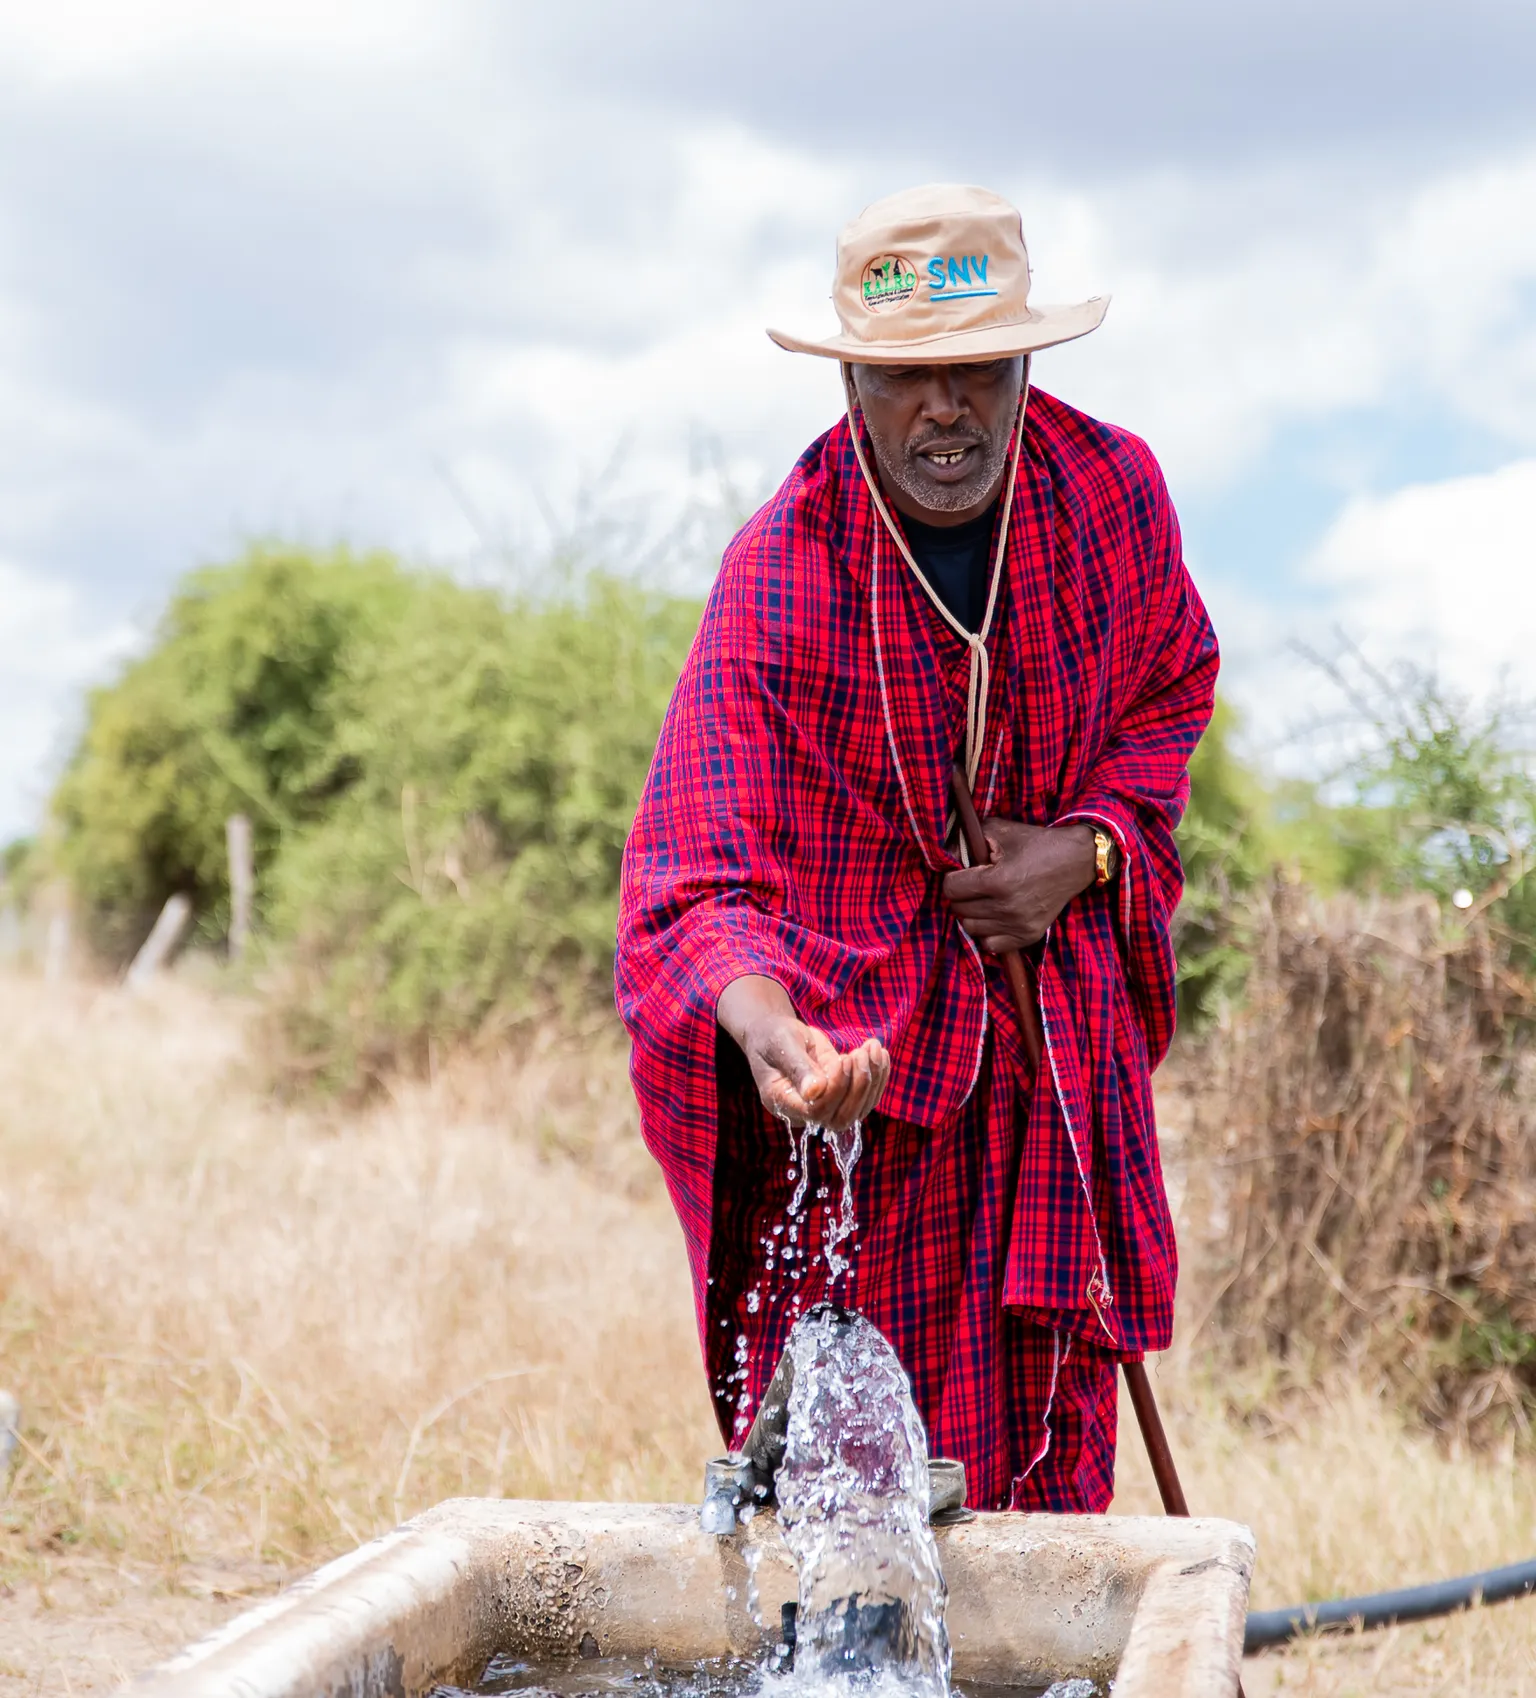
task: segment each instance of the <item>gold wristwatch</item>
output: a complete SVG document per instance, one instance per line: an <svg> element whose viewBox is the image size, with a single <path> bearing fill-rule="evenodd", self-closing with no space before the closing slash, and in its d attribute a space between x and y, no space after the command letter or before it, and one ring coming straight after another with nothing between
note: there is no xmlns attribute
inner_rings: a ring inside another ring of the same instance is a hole
<svg viewBox="0 0 1536 1698"><path fill-rule="evenodd" d="M1100 888L1106 886L1114 877L1118 869L1119 855L1117 846L1108 833L1095 826L1093 832L1095 855L1095 885Z"/></svg>

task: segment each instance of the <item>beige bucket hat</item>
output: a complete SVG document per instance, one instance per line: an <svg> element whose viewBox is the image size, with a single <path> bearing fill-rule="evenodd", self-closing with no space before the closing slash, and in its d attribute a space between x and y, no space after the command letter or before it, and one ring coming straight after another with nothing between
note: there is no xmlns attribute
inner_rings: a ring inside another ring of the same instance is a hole
<svg viewBox="0 0 1536 1698"><path fill-rule="evenodd" d="M1083 336L1101 324L1110 300L1103 295L1073 306L1030 306L1030 270L1020 214L1010 202L982 188L960 185L932 185L906 190L870 205L839 234L833 298L842 334L816 340L769 329L771 340L787 350L856 362L910 364L976 361L1028 353Z"/></svg>

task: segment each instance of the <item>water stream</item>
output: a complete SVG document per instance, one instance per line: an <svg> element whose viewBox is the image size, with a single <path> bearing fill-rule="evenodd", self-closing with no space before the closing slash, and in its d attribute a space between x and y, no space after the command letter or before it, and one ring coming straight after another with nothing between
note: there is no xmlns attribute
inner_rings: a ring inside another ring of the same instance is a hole
<svg viewBox="0 0 1536 1698"><path fill-rule="evenodd" d="M861 1123L856 1121L844 1131L825 1131L823 1137L832 1155L841 1180L840 1208L835 1216L829 1211L823 1251L829 1270L829 1288L851 1268L851 1256L841 1253L840 1246L852 1238L858 1226L853 1207L852 1174L863 1148Z"/></svg>
<svg viewBox="0 0 1536 1698"><path fill-rule="evenodd" d="M936 1542L928 1524L929 1479L926 1435L895 1351L867 1318L820 1307L796 1322L787 1346L794 1366L784 1461L777 1478L780 1525L800 1576L794 1681L821 1687L835 1680L866 1683L870 1677L899 1673L899 1688L920 1698L943 1698L949 1688L950 1650L944 1619L946 1593Z"/></svg>

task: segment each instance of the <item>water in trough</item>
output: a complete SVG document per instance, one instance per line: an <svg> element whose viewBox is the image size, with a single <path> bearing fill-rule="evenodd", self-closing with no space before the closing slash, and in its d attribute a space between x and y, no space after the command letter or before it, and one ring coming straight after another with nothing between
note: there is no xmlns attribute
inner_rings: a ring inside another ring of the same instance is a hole
<svg viewBox="0 0 1536 1698"><path fill-rule="evenodd" d="M795 1698L809 1689L792 1676L767 1675L759 1664L742 1660L669 1667L641 1659L578 1659L566 1664L530 1664L514 1658L493 1659L482 1682L470 1691L440 1686L431 1698L484 1698L488 1695L517 1694L521 1698L774 1698L779 1693ZM954 1689L957 1698L1103 1698L1103 1689L1085 1678L1057 1682L1049 1688L986 1685L967 1681ZM868 1690L872 1698L894 1698L905 1690L897 1676L886 1676L877 1685L822 1685L818 1691L847 1695Z"/></svg>

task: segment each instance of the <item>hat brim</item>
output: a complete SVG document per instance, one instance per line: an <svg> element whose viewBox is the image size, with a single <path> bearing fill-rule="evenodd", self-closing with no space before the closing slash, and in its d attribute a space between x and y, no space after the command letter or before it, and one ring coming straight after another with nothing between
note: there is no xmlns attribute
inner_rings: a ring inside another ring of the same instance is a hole
<svg viewBox="0 0 1536 1698"><path fill-rule="evenodd" d="M770 328L767 333L771 340L785 350L858 363L911 365L929 363L944 364L995 359L1030 353L1084 336L1101 325L1111 298L1103 295L1075 305L1032 307L1024 317L1010 323L945 333L920 339L871 341L840 335L825 339L808 339Z"/></svg>

